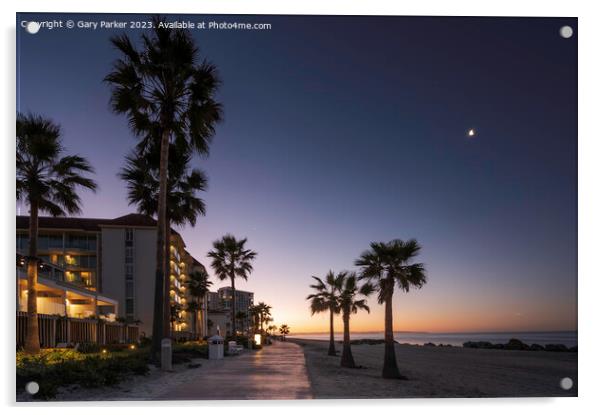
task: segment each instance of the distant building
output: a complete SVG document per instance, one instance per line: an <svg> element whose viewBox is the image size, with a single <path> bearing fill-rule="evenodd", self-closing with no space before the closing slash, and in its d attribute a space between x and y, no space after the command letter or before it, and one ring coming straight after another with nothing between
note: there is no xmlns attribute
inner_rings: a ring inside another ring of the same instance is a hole
<svg viewBox="0 0 602 415"><path fill-rule="evenodd" d="M140 321L140 332L151 337L154 305L154 286L156 254L156 221L150 217L138 214L131 214L113 219L104 219L52 217L39 217L38 256L52 268L50 280L74 292L65 296L74 298L69 303L79 316L114 313L129 322ZM192 331L192 314L185 309L188 299L186 281L187 271L197 264L202 265L186 251L184 241L178 233L172 230L170 241L170 296L174 312L173 331L184 334ZM27 255L29 217L17 215L17 255ZM17 297L19 310L26 308L26 277L21 270ZM49 301L42 300L41 314L52 309L45 307ZM206 324L201 323L199 335L203 336L206 332ZM49 280L41 275L41 284Z"/></svg>
<svg viewBox="0 0 602 415"><path fill-rule="evenodd" d="M221 335L228 335L231 331L232 291L231 287L223 287L214 292L210 292L207 297L208 319L211 323L207 326L209 335L217 334L218 326L220 330ZM237 314L241 313L244 314L244 318L237 318L237 330L247 332L251 326L252 317L250 313L250 309L254 304L254 293L240 290L235 290L235 298L236 304L235 309Z"/></svg>

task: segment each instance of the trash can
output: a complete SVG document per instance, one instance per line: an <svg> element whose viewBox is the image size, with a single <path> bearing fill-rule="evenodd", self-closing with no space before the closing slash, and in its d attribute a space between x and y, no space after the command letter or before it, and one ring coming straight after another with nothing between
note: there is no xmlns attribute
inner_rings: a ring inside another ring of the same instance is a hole
<svg viewBox="0 0 602 415"><path fill-rule="evenodd" d="M224 359L224 338L218 335L214 335L208 339L208 345L209 351L208 358L211 360Z"/></svg>

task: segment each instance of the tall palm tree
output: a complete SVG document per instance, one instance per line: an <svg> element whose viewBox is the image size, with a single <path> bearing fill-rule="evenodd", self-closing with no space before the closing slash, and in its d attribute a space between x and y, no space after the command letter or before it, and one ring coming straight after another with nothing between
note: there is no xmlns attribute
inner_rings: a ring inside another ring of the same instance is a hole
<svg viewBox="0 0 602 415"><path fill-rule="evenodd" d="M170 144L168 175L168 181L167 208L165 214L165 228L166 242L164 246L164 254L165 260L163 273L165 277L163 281L164 315L163 325L164 329L162 337L166 338L170 337L170 322L165 319L169 317L170 301L170 265L169 265L172 224L180 226L188 224L194 227L198 216L205 216L205 206L204 201L196 196L196 192L206 191L207 185L207 178L201 170L188 168L191 156L187 148L177 144ZM133 152L126 159L126 165L120 175L127 183L130 204L137 204L139 212L152 216L158 214L159 176L159 145L153 145L141 154Z"/></svg>
<svg viewBox="0 0 602 415"><path fill-rule="evenodd" d="M212 266L218 278L223 281L229 279L231 283L231 312L232 335L236 336L236 301L235 278L241 278L247 280L249 275L253 270L252 262L256 257L258 253L246 248L247 238L237 240L232 234L227 234L220 239L213 242L213 250L208 253L208 257L212 258Z"/></svg>
<svg viewBox="0 0 602 415"><path fill-rule="evenodd" d="M167 205L165 221L165 234L169 242L171 238L171 224L182 226L188 224L194 227L198 216L204 216L206 212L204 201L197 196L197 192L205 191L207 187L207 179L204 173L198 169L190 169L191 153L188 148L181 143L171 143L170 147L168 168L169 172L167 186ZM152 142L142 153L133 152L126 157L126 164L119 175L127 184L129 203L137 205L138 212L151 216L158 214L158 197L160 189L160 148L157 142ZM168 294L170 289L170 271L169 262L166 260L163 271L165 276L163 288L164 302L164 307L170 306L170 299ZM169 337L170 321L163 321L164 332L163 337ZM170 254L169 243L165 243L164 254L168 260ZM169 317L172 312L164 310L163 315Z"/></svg>
<svg viewBox="0 0 602 415"><path fill-rule="evenodd" d="M407 292L412 288L421 288L426 282L426 272L423 263L414 263L413 259L420 253L421 247L415 239L404 241L396 239L387 243L379 242L370 243L370 249L361 254L360 258L355 261L355 265L361 267L361 278L369 280L374 282L379 292L378 299L379 304L385 304L385 352L382 376L386 378L404 379L399 373L395 353L395 344L393 334L393 296L396 283L402 291Z"/></svg>
<svg viewBox="0 0 602 415"><path fill-rule="evenodd" d="M64 155L64 149L61 142L61 131L59 126L51 121L40 116L18 114L16 125L16 199L28 203L30 209L29 226L29 246L27 260L27 286L28 292L27 309L28 313L27 324L27 334L24 347L26 353L34 354L40 352L37 306L37 292L36 288L38 276L37 242L38 236L38 218L40 211L55 216L80 213L81 200L76 191L78 187L96 191L96 182L84 176L84 173L92 173L93 169L85 158L75 155Z"/></svg>
<svg viewBox="0 0 602 415"><path fill-rule="evenodd" d="M365 297L369 296L374 290L373 286L369 282L359 287L357 273L353 273L344 272L344 278L343 287L339 295L338 300L342 315L344 329L343 344L343 350L341 358L341 366L352 368L356 367L351 351L350 340L350 322L351 314L355 314L360 310L370 311L365 298L359 298L360 296Z"/></svg>
<svg viewBox="0 0 602 415"><path fill-rule="evenodd" d="M193 336L197 337L198 314L203 308L205 297L210 290L210 288L213 283L209 280L209 276L204 266L202 266L188 273L186 284L189 291L188 291L193 300L187 304L187 310L193 313Z"/></svg>
<svg viewBox="0 0 602 415"><path fill-rule="evenodd" d="M316 292L307 296L307 300L311 300L310 307L312 316L313 314L329 311L329 321L330 337L328 355L336 356L334 336L334 315L339 314L340 310L338 298L346 274L342 272L335 275L333 271L329 271L326 276L324 281L317 277L311 276L317 283L310 285Z"/></svg>
<svg viewBox="0 0 602 415"><path fill-rule="evenodd" d="M111 42L121 55L113 64L113 70L103 79L112 87L111 104L113 112L126 115L132 132L140 139L138 147L141 152L154 142L158 144L160 150L159 177L155 287L155 311L153 319L153 353L156 357L160 350L161 337L168 328L165 323L169 301L164 291L166 275L165 270L168 264L165 245L168 244L166 230L166 220L168 193L168 171L170 142L181 142L200 155L207 155L215 124L222 119L222 107L214 98L220 83L215 66L205 61L198 63L198 50L189 32L184 29L173 29L160 24L164 19L155 16L152 32L141 36L140 49L124 34L111 38Z"/></svg>
<svg viewBox="0 0 602 415"><path fill-rule="evenodd" d="M287 336L290 332L290 328L288 325L284 324L280 326L279 330L283 340L284 342L286 339L286 334Z"/></svg>

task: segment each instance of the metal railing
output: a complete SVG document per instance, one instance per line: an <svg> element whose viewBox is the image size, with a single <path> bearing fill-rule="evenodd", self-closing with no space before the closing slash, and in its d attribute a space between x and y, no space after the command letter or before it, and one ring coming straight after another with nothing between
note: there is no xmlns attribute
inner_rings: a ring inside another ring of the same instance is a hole
<svg viewBox="0 0 602 415"><path fill-rule="evenodd" d="M136 343L139 339L139 327L115 322L110 322L99 319L84 319L72 318L54 315L38 314L38 319L40 342L41 348L53 348L62 343L68 345L79 343L116 344L117 343ZM27 330L27 312L17 312L16 331L16 343L18 349L24 346Z"/></svg>

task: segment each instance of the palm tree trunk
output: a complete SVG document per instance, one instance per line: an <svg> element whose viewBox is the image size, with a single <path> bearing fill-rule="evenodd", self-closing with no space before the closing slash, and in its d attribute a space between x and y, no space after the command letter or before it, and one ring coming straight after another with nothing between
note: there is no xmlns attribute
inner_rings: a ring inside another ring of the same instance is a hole
<svg viewBox="0 0 602 415"><path fill-rule="evenodd" d="M330 337L328 355L332 356L336 356L336 352L334 338L334 312L332 308L329 309L330 313Z"/></svg>
<svg viewBox="0 0 602 415"><path fill-rule="evenodd" d="M157 218L157 235L156 258L155 293L154 304L152 354L155 360L158 360L161 348L161 341L165 331L164 322L164 310L165 296L169 294L164 292L165 240L165 230L167 190L167 177L169 142L169 131L163 131L161 141L160 167L159 194Z"/></svg>
<svg viewBox="0 0 602 415"><path fill-rule="evenodd" d="M398 379L402 379L397 366L395 351L395 344L393 334L392 300L393 292L393 287L391 287L390 292L385 299L385 347L384 364L382 372L382 378Z"/></svg>
<svg viewBox="0 0 602 415"><path fill-rule="evenodd" d="M343 350L341 360L341 367L355 368L355 365L351 350L350 343L350 312L344 312L343 315L344 330L343 343Z"/></svg>
<svg viewBox="0 0 602 415"><path fill-rule="evenodd" d="M231 276L231 288L232 292L231 305L231 319L232 329L231 334L232 336L236 336L236 306L235 285L235 277L233 273Z"/></svg>
<svg viewBox="0 0 602 415"><path fill-rule="evenodd" d="M171 286L170 279L170 246L171 234L170 219L166 208L165 221L165 238L166 236L164 255L165 255L164 266L164 291L165 295L164 300L164 309L163 313L164 317L164 338L171 338L172 333L171 310L171 303L170 290Z"/></svg>
<svg viewBox="0 0 602 415"><path fill-rule="evenodd" d="M29 241L27 264L27 287L28 291L27 300L27 330L24 347L24 351L28 354L36 354L40 352L40 346L38 320L37 305L37 290L36 288L38 277L37 243L38 237L38 206L37 202L30 199Z"/></svg>

